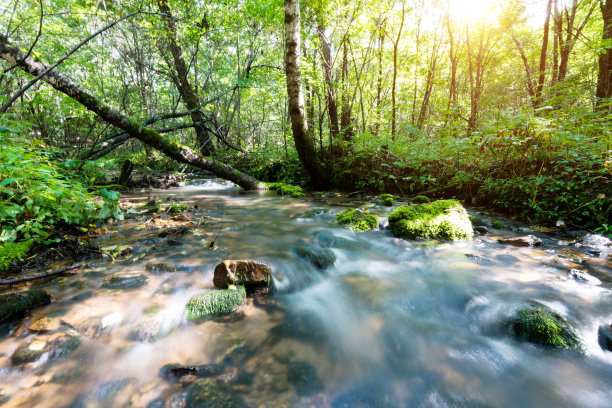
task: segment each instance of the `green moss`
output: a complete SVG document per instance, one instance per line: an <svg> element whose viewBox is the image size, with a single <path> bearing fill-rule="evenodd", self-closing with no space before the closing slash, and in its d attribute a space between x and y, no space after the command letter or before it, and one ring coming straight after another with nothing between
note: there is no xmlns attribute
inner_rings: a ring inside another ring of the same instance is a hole
<svg viewBox="0 0 612 408"><path fill-rule="evenodd" d="M137 210L142 211L146 211L150 213L154 213L162 211L161 210L161 204L157 201L153 200L139 207L137 207Z"/></svg>
<svg viewBox="0 0 612 408"><path fill-rule="evenodd" d="M180 204L176 203L178 204L173 204L167 207L166 210L167 213L174 214L182 213L184 211L188 209L188 206L184 204Z"/></svg>
<svg viewBox="0 0 612 408"><path fill-rule="evenodd" d="M393 234L397 237L412 239L423 238L429 238L451 240L470 239L473 235L472 227L467 213L461 204L455 200L439 200L429 204L419 204L404 206L398 208L389 215L389 224Z"/></svg>
<svg viewBox="0 0 612 408"><path fill-rule="evenodd" d="M473 226L486 226L486 224L481 218L471 215L469 215L469 219L471 222Z"/></svg>
<svg viewBox="0 0 612 408"><path fill-rule="evenodd" d="M236 289L216 290L207 292L203 294L192 297L187 303L186 308L188 315L188 319L192 320L207 316L225 313L229 313L237 309L243 302L246 297L246 290L242 285Z"/></svg>
<svg viewBox="0 0 612 408"><path fill-rule="evenodd" d="M417 195L419 196L414 197L412 201L413 203L418 204L422 204L429 203L430 201L430 200L427 196L421 195Z"/></svg>
<svg viewBox="0 0 612 408"><path fill-rule="evenodd" d="M533 343L552 347L567 348L571 348L576 347L579 343L577 336L563 317L549 309L544 307L536 308L523 308L518 311L513 323L516 334L519 339Z"/></svg>
<svg viewBox="0 0 612 408"><path fill-rule="evenodd" d="M504 225L502 221L496 220L492 222L492 227L498 229L503 229L504 227Z"/></svg>
<svg viewBox="0 0 612 408"><path fill-rule="evenodd" d="M242 408L247 406L238 395L233 395L231 390L226 386L217 382L213 379L202 379L194 382L186 398L185 405L186 408Z"/></svg>
<svg viewBox="0 0 612 408"><path fill-rule="evenodd" d="M367 210L363 211L359 209L348 209L340 213L336 214L336 216L338 223L347 227L354 231L365 231L379 227L378 226L378 216L370 214Z"/></svg>
<svg viewBox="0 0 612 408"><path fill-rule="evenodd" d="M23 260L30 250L32 246L32 240L27 240L29 241L25 241L14 243L7 243L0 247L0 272L7 270L10 266L13 261Z"/></svg>
<svg viewBox="0 0 612 408"><path fill-rule="evenodd" d="M22 317L30 310L36 307L50 303L50 295L43 290L33 290L25 292L1 295L0 298L0 322L8 321L18 319Z"/></svg>
<svg viewBox="0 0 612 408"><path fill-rule="evenodd" d="M271 190L277 191L277 194L282 195L286 195L290 196L294 198L301 198L305 197L302 188L298 186L294 186L282 183L268 183L267 188Z"/></svg>
<svg viewBox="0 0 612 408"><path fill-rule="evenodd" d="M394 198L392 195L388 194L382 194L378 196L377 200L380 202L384 203L385 206L392 206L393 204Z"/></svg>

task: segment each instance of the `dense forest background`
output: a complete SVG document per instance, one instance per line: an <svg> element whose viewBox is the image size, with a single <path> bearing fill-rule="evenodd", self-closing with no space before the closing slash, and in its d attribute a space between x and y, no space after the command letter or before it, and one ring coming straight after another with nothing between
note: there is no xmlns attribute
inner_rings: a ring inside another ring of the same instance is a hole
<svg viewBox="0 0 612 408"><path fill-rule="evenodd" d="M190 153L167 153L182 146L214 160L205 166L227 164L259 180L308 184L344 189L459 198L468 203L516 213L536 223L587 227L605 234L612 234L612 143L609 102L612 95L612 0L575 0L305 1L213 0L187 1L81 0L1 0L0 5L0 112L0 178L2 242L43 235L58 222L82 222L95 210L100 218L119 214L113 189L102 186L110 182L109 173L129 162L142 171L185 171ZM136 137L67 92L57 92L43 74L39 81L25 71L26 59L46 65L89 92L89 96L130 118L179 144L167 145L160 139ZM303 101L306 134L301 143L295 137L287 94L287 43L285 11L293 5L301 13L298 63ZM320 164L325 180L318 180L304 160ZM302 142L315 153L307 159L297 153ZM91 202L92 193L103 197Z"/></svg>

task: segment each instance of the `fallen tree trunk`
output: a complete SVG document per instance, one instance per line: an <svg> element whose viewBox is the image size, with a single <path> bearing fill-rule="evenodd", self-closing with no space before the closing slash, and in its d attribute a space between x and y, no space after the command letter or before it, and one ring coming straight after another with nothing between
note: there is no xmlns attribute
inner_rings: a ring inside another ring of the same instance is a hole
<svg viewBox="0 0 612 408"><path fill-rule="evenodd" d="M81 268L83 264L79 263L74 265L49 272L42 273L30 276L23 277L17 278L12 279L0 280L0 285L11 285L40 279L72 271Z"/></svg>
<svg viewBox="0 0 612 408"><path fill-rule="evenodd" d="M41 78L57 90L69 96L100 116L104 120L114 126L121 129L133 137L163 153L175 160L211 172L221 178L229 180L246 189L264 188L262 184L255 179L227 165L207 157L201 156L185 146L166 138L157 132L145 126L111 107L87 90L75 83L65 76L52 70ZM27 55L9 43L6 37L0 35L0 58L30 74L38 76L49 68L44 64Z"/></svg>

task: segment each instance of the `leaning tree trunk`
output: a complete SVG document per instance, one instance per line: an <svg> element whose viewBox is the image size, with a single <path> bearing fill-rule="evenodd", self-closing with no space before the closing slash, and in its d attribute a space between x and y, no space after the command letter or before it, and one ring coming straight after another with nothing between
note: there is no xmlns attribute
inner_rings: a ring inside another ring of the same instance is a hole
<svg viewBox="0 0 612 408"><path fill-rule="evenodd" d="M175 160L211 172L221 178L229 180L246 189L252 189L263 187L257 180L229 166L196 153L187 147L171 140L114 109L87 90L72 81L65 76L53 70L42 77L43 80L59 91L67 95L98 115L104 120L114 126L123 130L133 137L154 148ZM46 71L48 67L44 64L27 55L9 43L5 36L0 35L0 58L11 64L15 64L24 71L36 76Z"/></svg>
<svg viewBox="0 0 612 408"><path fill-rule="evenodd" d="M610 98L612 98L612 53L609 48L606 53L600 53L598 62L599 68L598 78L596 92L596 97L597 101L596 110L601 111L608 112L610 108ZM602 42L610 41L612 38L612 0L606 0L605 3L600 3L604 26L602 36Z"/></svg>
<svg viewBox="0 0 612 408"><path fill-rule="evenodd" d="M285 0L284 4L285 18L285 67L288 97L289 113L291 121L294 141L301 162L315 185L328 185L328 178L317 155L308 131L308 127L305 118L304 98L301 85L300 52L300 11L299 0Z"/></svg>

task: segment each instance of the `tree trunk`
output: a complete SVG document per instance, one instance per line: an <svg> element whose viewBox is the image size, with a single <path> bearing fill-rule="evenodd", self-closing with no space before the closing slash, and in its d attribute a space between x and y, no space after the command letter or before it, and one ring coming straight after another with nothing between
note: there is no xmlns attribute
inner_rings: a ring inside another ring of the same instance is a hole
<svg viewBox="0 0 612 408"><path fill-rule="evenodd" d="M339 134L338 112L334 88L332 68L331 49L331 44L325 33L325 27L323 18L319 15L317 30L319 39L321 43L321 48L323 59L323 65L325 73L325 78L327 89L327 94L328 114L330 122L330 132L333 138L336 138Z"/></svg>
<svg viewBox="0 0 612 408"><path fill-rule="evenodd" d="M397 70L398 48L404 23L405 17L405 6L406 5L402 4L402 9L401 22L399 30L395 41L393 45L394 46L393 63L393 70L392 93L392 124L391 128L392 140L395 140L396 128L396 90L397 74Z"/></svg>
<svg viewBox="0 0 612 408"><path fill-rule="evenodd" d="M341 121L341 129L342 139L346 141L352 141L353 131L351 121L351 109L352 107L348 82L349 82L349 74L348 67L349 63L348 56L348 46L349 38L347 34L343 44L342 75L342 98Z"/></svg>
<svg viewBox="0 0 612 408"><path fill-rule="evenodd" d="M438 42L437 38L434 38L434 43L433 47L425 85L425 89L419 113L417 119L417 123L416 123L419 128L423 128L427 117L427 113L429 108L429 103L433 89L435 79L437 70L438 51L440 43Z"/></svg>
<svg viewBox="0 0 612 408"><path fill-rule="evenodd" d="M204 123L205 117L198 108L200 104L199 99L189 81L189 71L183 56L182 50L177 41L176 27L167 0L158 0L159 11L165 15L166 27L166 37L168 42L168 46L172 55L178 81L177 86L179 92L186 105L188 110L192 111L191 118L193 123ZM197 140L201 153L206 156L210 155L213 152L214 148L211 138L204 126L199 125L195 127Z"/></svg>
<svg viewBox="0 0 612 408"><path fill-rule="evenodd" d="M537 108L540 104L542 100L542 93L545 80L546 68L546 62L548 45L550 20L551 13L552 7L552 0L548 0L547 6L546 17L544 27L543 37L541 50L540 54L539 71L538 81L536 91L535 100L533 103L534 108Z"/></svg>
<svg viewBox="0 0 612 408"><path fill-rule="evenodd" d="M317 155L311 138L308 132L308 128L305 118L304 98L301 85L300 50L301 35L300 28L300 11L299 0L285 0L284 4L285 20L285 67L288 97L289 112L292 126L293 137L300 160L315 185L328 185L328 178Z"/></svg>
<svg viewBox="0 0 612 408"><path fill-rule="evenodd" d="M381 107L382 98L381 97L382 93L383 73L384 39L385 41L385 28L386 18L381 24L379 28L379 35L378 39L379 43L378 66L377 91L376 104L376 122L374 132L376 135L380 135L381 112L382 108Z"/></svg>
<svg viewBox="0 0 612 408"><path fill-rule="evenodd" d="M73 82L63 75L55 71L51 71L41 78L57 90L67 95L101 117L105 121L123 130L135 138L165 154L175 160L210 172L222 178L232 181L246 189L253 189L263 187L257 180L229 166L198 154L187 147L166 138L160 134L123 114L106 104L90 92ZM18 64L19 68L30 74L36 76L46 71L48 67L44 64L35 60L30 56L26 58L26 54L9 44L6 38L0 34L0 58L12 64Z"/></svg>
<svg viewBox="0 0 612 408"><path fill-rule="evenodd" d="M596 93L597 102L596 109L603 112L608 112L610 108L610 98L612 98L612 49L607 48L606 53L600 53L598 63L599 69ZM612 41L612 0L608 0L600 2L603 21L603 25L602 42L606 43Z"/></svg>

